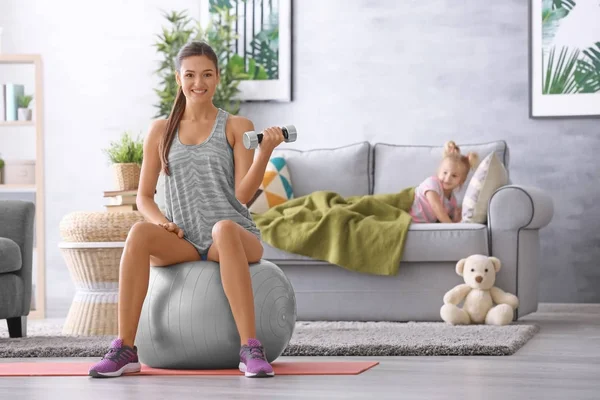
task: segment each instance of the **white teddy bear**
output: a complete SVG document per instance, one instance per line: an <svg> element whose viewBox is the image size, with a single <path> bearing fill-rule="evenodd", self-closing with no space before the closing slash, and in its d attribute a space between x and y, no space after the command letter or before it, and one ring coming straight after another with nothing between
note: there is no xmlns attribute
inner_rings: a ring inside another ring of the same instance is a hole
<svg viewBox="0 0 600 400"><path fill-rule="evenodd" d="M443 300L444 304L440 311L441 316L444 321L453 325L474 323L475 324L505 325L510 324L513 319L514 309L518 308L518 299L515 295L505 292L499 288L494 286L496 274L501 269L501 263L498 258L481 255L472 255L467 258L459 260L456 266L456 273L464 278L465 283L456 286L445 294ZM464 300L462 309L456 306Z"/></svg>

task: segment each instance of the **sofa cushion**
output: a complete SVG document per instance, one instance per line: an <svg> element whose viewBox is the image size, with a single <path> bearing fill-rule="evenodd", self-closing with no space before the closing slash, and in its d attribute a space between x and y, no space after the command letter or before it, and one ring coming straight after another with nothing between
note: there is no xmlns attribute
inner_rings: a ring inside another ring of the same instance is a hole
<svg viewBox="0 0 600 400"><path fill-rule="evenodd" d="M273 157L279 156L285 158L293 185L294 197L298 197L322 190L333 191L343 196L365 195L369 193L371 174L370 145L367 141L337 148L303 150L276 148L273 152Z"/></svg>
<svg viewBox="0 0 600 400"><path fill-rule="evenodd" d="M415 223L410 226L407 236L401 262L433 262L456 261L474 254L489 255L487 225L468 223L456 223L452 224L436 223ZM287 252L273 247L263 241L264 251L263 258L276 263L278 262L291 263L298 261L305 263L306 261L319 262L308 257Z"/></svg>
<svg viewBox="0 0 600 400"><path fill-rule="evenodd" d="M373 192L376 194L397 192L407 187L417 186L428 177L435 174L442 158L443 150L443 145L437 146L417 146L376 143L374 147L374 183ZM465 144L457 143L462 153L466 154L471 151L477 152L481 160L492 152L497 154L499 159L508 171L509 157L509 150L506 141L496 141L488 143L472 144ZM455 191L457 201L461 204L473 172L471 171L465 183L461 189Z"/></svg>
<svg viewBox="0 0 600 400"><path fill-rule="evenodd" d="M0 237L0 273L4 273L13 272L21 269L22 264L22 260L21 253L19 246L13 240L6 238Z"/></svg>
<svg viewBox="0 0 600 400"><path fill-rule="evenodd" d="M268 163L261 184L253 197L247 204L250 212L255 213L263 213L272 207L283 203L293 197L293 192L291 180L286 163L285 158L281 157L272 157Z"/></svg>
<svg viewBox="0 0 600 400"><path fill-rule="evenodd" d="M481 163L477 168L471 179L464 197L462 207L462 222L482 223L486 223L487 219L488 204L492 196L497 189L508 184L508 175L505 168L498 158L495 151L483 159Z"/></svg>
<svg viewBox="0 0 600 400"><path fill-rule="evenodd" d="M456 261L474 254L488 255L489 251L487 226L480 224L452 223L416 223L411 225L406 240L402 261L409 262L431 262Z"/></svg>

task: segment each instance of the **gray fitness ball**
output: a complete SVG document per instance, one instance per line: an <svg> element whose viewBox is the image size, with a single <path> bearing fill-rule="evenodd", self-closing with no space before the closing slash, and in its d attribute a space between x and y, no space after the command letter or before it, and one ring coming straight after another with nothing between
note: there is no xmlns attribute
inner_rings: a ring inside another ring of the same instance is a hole
<svg viewBox="0 0 600 400"><path fill-rule="evenodd" d="M224 369L237 368L239 363L240 339L230 306L222 286L219 264L211 261L194 261L166 267L151 267L148 292L143 305L136 338L140 362L154 368L181 369ZM288 345L294 330L296 319L296 301L292 285L278 266L266 260L249 265L254 295L257 339L263 344L269 363L279 357Z"/></svg>

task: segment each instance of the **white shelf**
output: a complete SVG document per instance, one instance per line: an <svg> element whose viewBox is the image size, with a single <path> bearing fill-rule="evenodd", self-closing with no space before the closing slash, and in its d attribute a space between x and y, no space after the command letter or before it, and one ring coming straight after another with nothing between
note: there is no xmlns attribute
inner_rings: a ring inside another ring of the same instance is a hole
<svg viewBox="0 0 600 400"><path fill-rule="evenodd" d="M0 121L0 126L35 126L35 121Z"/></svg>
<svg viewBox="0 0 600 400"><path fill-rule="evenodd" d="M35 192L36 190L36 185L28 184L0 184L0 193L7 192Z"/></svg>
<svg viewBox="0 0 600 400"><path fill-rule="evenodd" d="M41 62L41 56L34 54L0 54L0 63L5 64L35 64Z"/></svg>

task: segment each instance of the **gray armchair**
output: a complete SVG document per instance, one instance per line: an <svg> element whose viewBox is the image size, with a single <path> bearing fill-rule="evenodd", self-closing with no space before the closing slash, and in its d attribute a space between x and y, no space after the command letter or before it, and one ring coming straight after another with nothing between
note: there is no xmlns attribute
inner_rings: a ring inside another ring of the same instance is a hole
<svg viewBox="0 0 600 400"><path fill-rule="evenodd" d="M6 318L10 337L26 337L26 318L30 311L32 290L32 266L35 206L32 202L13 200L0 200L0 320Z"/></svg>

